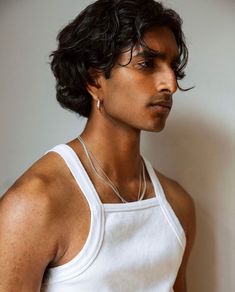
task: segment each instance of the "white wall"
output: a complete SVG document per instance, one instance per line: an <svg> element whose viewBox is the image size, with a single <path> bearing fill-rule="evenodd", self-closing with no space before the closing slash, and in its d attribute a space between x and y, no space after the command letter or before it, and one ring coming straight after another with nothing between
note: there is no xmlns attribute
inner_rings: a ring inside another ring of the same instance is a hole
<svg viewBox="0 0 235 292"><path fill-rule="evenodd" d="M231 0L169 0L164 2L176 9L184 19L184 30L187 37L190 53L187 78L182 84L186 86L196 85L195 89L186 93L177 92L174 99L174 109L167 123L166 129L160 134L143 133L142 149L145 156L149 158L157 169L179 181L194 198L197 211L197 238L189 263L188 279L190 292L234 292L235 256L235 235L234 226L235 213L234 184L235 162L234 154L235 144L234 132L235 124L235 36L233 32L235 25L235 2ZM60 108L55 99L54 80L47 63L49 54L56 46L55 38L58 30L77 14L84 7L92 1L63 0L17 0L1 0L0 5L0 96L1 100L0 115L0 189L1 193L30 165L52 146L58 143L64 142L76 136L84 126L85 120Z"/></svg>

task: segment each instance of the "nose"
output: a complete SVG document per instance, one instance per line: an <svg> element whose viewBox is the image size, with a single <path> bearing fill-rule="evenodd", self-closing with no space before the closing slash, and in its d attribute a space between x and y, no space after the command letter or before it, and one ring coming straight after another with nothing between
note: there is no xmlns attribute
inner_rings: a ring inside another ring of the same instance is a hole
<svg viewBox="0 0 235 292"><path fill-rule="evenodd" d="M172 94L176 92L178 87L176 78L175 73L172 68L167 68L169 67L162 69L160 73L159 71L157 75L156 74L156 79L157 89L159 93L163 93L166 92Z"/></svg>

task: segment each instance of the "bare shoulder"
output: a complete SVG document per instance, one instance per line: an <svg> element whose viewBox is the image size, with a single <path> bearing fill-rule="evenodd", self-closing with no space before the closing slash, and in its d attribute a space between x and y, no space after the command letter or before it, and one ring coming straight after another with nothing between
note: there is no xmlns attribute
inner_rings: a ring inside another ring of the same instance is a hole
<svg viewBox="0 0 235 292"><path fill-rule="evenodd" d="M63 177L62 163L54 153L49 153L42 157L37 161L27 170L22 174L8 190L3 196L0 201L1 203L1 207L5 212L5 206L13 208L19 208L23 205L26 205L26 210L31 210L36 211L43 210L47 212L53 207L55 210L56 204L54 188L56 184L61 185L61 181ZM58 190L58 197L60 193L60 190Z"/></svg>
<svg viewBox="0 0 235 292"><path fill-rule="evenodd" d="M15 274L17 278L17 271L21 269L23 275L25 270L25 275L30 274L33 278L36 272L38 268L38 275L42 275L43 271L49 263L56 259L58 255L58 244L61 234L61 228L65 214L66 202L63 195L63 183L64 175L62 174L63 164L54 153L48 153L32 165L10 188L3 196L0 200L0 247L1 245L0 273L7 282L7 275L13 276L11 270L16 269Z"/></svg>
<svg viewBox="0 0 235 292"><path fill-rule="evenodd" d="M14 184L3 196L0 201L0 224L1 240L5 238L6 243L10 242L14 244L16 249L19 241L20 243L23 239L27 241L27 245L34 241L36 237L43 237L47 235L47 228L50 228L50 219L53 217L52 212L52 206L50 198L47 194L46 189L46 182L41 177L34 174L27 174L17 180Z"/></svg>
<svg viewBox="0 0 235 292"><path fill-rule="evenodd" d="M186 239L190 238L193 242L196 230L196 219L195 204L193 199L191 195L175 180L166 176L159 172L160 171L154 170L162 186L167 199L183 227L186 235Z"/></svg>
<svg viewBox="0 0 235 292"><path fill-rule="evenodd" d="M67 189L66 179L69 174L68 169L62 161L62 159L56 153L50 152L37 161L20 177L16 181L3 196L0 200L1 217L12 219L8 223L14 224L14 220L27 220L31 221L35 220L35 223L42 226L45 222L47 227L53 225L54 221L63 216L63 207L66 202L64 194ZM55 232L51 233L55 235Z"/></svg>

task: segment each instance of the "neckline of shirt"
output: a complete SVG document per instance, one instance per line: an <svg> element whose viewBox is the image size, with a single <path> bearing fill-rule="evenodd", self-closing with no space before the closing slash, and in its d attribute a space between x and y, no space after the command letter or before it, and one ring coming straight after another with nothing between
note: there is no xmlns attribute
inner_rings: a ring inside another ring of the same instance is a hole
<svg viewBox="0 0 235 292"><path fill-rule="evenodd" d="M106 210L118 210L122 210L129 209L127 210L136 209L142 209L151 206L159 205L159 201L157 196L155 195L160 192L154 180L153 174L150 168L151 166L147 159L143 156L142 156L149 176L152 184L154 188L154 197L153 197L139 201L133 201L126 203L103 203L100 198L93 183L90 178L88 174L79 157L73 149L73 148L66 144L64 144L73 156L85 180L90 188L94 194L100 205Z"/></svg>

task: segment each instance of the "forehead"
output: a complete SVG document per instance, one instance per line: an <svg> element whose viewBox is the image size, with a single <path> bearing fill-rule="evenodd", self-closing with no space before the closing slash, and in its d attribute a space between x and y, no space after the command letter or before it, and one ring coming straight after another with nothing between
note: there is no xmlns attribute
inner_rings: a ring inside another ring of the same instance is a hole
<svg viewBox="0 0 235 292"><path fill-rule="evenodd" d="M170 56L174 57L179 54L178 53L178 48L175 37L173 33L169 28L165 27L153 27L144 34L144 39L149 48L158 51L162 53L165 53ZM134 54L134 56L136 51L138 52L138 47L137 50L135 50Z"/></svg>
<svg viewBox="0 0 235 292"><path fill-rule="evenodd" d="M173 33L169 28L165 27L152 27L152 28L146 31L143 37L143 38L145 42L149 48L161 54L158 55L163 57L162 58L171 60L175 60L179 58L179 50L175 37ZM143 56L144 55L140 53L145 49L139 45L133 48L132 56L133 60L139 56ZM131 52L129 51L121 55L121 60L125 61L131 58L130 57Z"/></svg>

